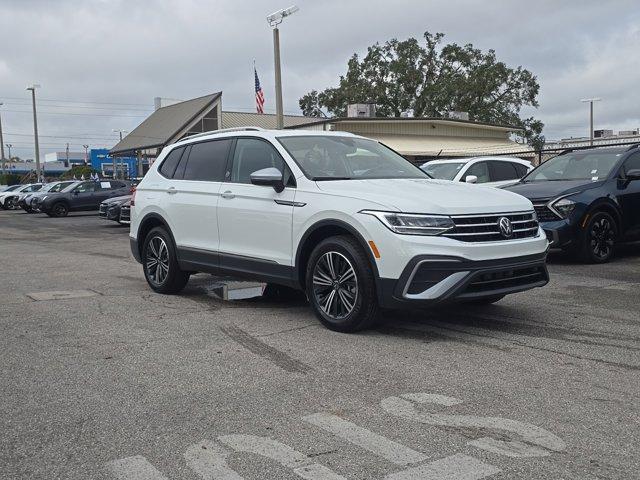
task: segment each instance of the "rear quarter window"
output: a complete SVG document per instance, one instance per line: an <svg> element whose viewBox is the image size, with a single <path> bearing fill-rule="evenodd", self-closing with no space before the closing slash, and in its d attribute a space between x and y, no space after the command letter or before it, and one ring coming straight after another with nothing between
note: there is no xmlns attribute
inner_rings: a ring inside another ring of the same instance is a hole
<svg viewBox="0 0 640 480"><path fill-rule="evenodd" d="M173 178L176 168L185 149L184 147L180 147L172 150L165 158L159 168L160 174L167 178Z"/></svg>

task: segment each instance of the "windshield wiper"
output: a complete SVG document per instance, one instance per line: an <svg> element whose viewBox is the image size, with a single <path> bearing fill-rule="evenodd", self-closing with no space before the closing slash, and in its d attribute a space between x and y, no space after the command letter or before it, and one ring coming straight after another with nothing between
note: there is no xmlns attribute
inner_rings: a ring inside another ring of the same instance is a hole
<svg viewBox="0 0 640 480"><path fill-rule="evenodd" d="M354 178L350 177L344 177L324 176L319 176L317 177L313 177L312 180L317 181L323 181L342 180L351 180Z"/></svg>

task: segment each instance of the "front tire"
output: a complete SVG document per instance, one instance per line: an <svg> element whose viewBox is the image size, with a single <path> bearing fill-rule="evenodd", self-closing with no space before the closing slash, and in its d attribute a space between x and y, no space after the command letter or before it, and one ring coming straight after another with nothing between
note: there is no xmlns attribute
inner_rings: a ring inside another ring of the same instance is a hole
<svg viewBox="0 0 640 480"><path fill-rule="evenodd" d="M10 210L12 210L16 208L16 204L14 199L12 198L8 198L5 202L5 209Z"/></svg>
<svg viewBox="0 0 640 480"><path fill-rule="evenodd" d="M347 333L359 331L370 327L376 322L379 312L375 287L374 273L368 258L360 245L352 236L337 236L328 238L317 245L311 254L307 264L306 279L306 290L309 301L315 314L324 326L335 331Z"/></svg>
<svg viewBox="0 0 640 480"><path fill-rule="evenodd" d="M613 217L609 214L605 212L596 212L591 216L585 229L581 230L580 248L579 255L581 260L587 263L605 263L611 260L615 251L615 242L617 237L618 227Z"/></svg>
<svg viewBox="0 0 640 480"><path fill-rule="evenodd" d="M66 203L62 202L59 202L54 204L51 208L51 212L50 216L59 218L60 217L65 217L68 215L69 209Z"/></svg>
<svg viewBox="0 0 640 480"><path fill-rule="evenodd" d="M189 279L190 274L181 270L177 261L177 255L171 237L164 227L156 227L149 232L144 241L142 256L144 274L148 284L154 291L164 294L176 294L183 290Z"/></svg>

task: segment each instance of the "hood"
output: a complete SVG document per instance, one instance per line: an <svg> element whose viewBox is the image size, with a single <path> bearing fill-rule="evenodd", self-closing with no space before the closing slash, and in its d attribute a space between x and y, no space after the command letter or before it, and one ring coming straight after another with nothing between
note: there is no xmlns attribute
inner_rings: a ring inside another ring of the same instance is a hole
<svg viewBox="0 0 640 480"><path fill-rule="evenodd" d="M449 215L484 213L498 213L516 211L532 210L531 202L520 196L500 189L443 180L421 179L369 179L367 180L352 180L320 181L316 182L319 189L332 194L374 202L373 208L380 209L380 205L390 210L414 213L425 213Z"/></svg>
<svg viewBox="0 0 640 480"><path fill-rule="evenodd" d="M124 196L114 197L103 201L102 203L111 205L116 204L121 204L131 199L131 195L126 195Z"/></svg>
<svg viewBox="0 0 640 480"><path fill-rule="evenodd" d="M503 187L507 190L517 193L526 197L531 200L544 199L553 198L573 193L577 193L585 190L595 188L602 185L605 181L575 180L562 180L558 181L520 182L514 185Z"/></svg>

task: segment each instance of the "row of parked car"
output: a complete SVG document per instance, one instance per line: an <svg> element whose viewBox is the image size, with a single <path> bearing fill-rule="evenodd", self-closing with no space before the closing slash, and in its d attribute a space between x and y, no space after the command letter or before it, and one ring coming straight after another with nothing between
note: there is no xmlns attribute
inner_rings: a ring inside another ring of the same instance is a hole
<svg viewBox="0 0 640 480"><path fill-rule="evenodd" d="M0 209L8 210L21 208L28 213L44 213L51 217L62 217L67 216L69 212L98 210L101 217L123 224L129 224L129 204L133 187L132 183L128 181L105 179L76 181L75 180L44 183L35 183L11 186L0 192Z"/></svg>

